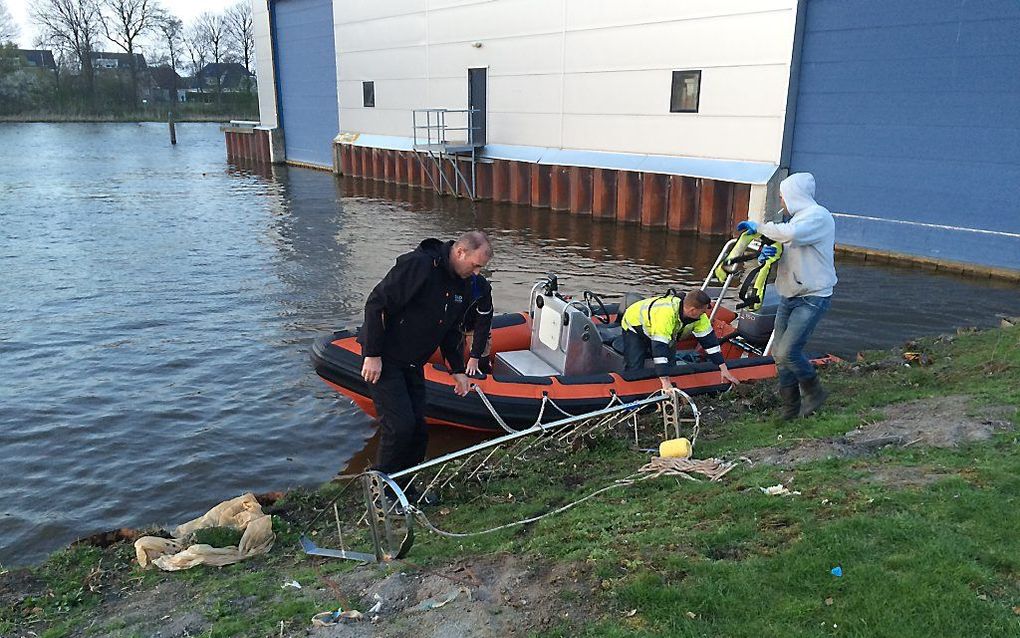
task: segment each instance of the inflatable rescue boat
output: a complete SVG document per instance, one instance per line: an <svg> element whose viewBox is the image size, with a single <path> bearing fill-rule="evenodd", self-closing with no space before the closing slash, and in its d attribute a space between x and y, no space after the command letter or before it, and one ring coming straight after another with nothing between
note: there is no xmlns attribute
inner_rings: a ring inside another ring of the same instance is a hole
<svg viewBox="0 0 1020 638"><path fill-rule="evenodd" d="M523 428L605 408L611 402L643 399L662 388L653 367L625 372L619 312L645 296L628 293L621 304L605 304L597 294L586 290L580 300L560 295L555 276L547 276L533 286L528 312L497 315L492 321L492 373L472 377L472 392L463 398L454 393L454 381L438 350L424 369L427 393L426 420L431 423L495 432ZM766 356L777 299L766 294L753 311L737 312L725 307L717 298L710 317L731 374L743 382L775 377L776 369L772 357ZM362 356L355 330L342 330L315 340L311 355L317 373L329 386L348 397L369 415L377 416L366 382L361 378ZM718 366L708 361L694 338L678 342L676 360L668 371L673 384L691 395L722 391L730 387L721 377ZM827 355L814 358L816 365L835 359ZM722 289L707 290L721 296L729 284L728 278Z"/></svg>

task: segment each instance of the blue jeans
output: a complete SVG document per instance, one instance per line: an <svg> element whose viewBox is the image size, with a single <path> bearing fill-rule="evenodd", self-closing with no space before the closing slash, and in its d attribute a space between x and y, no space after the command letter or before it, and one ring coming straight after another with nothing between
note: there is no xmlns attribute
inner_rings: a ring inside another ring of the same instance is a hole
<svg viewBox="0 0 1020 638"><path fill-rule="evenodd" d="M812 363L804 354L803 349L816 326L831 304L831 297L808 296L789 298L781 297L775 320L774 335L771 354L776 362L779 384L782 388L811 380L817 375Z"/></svg>

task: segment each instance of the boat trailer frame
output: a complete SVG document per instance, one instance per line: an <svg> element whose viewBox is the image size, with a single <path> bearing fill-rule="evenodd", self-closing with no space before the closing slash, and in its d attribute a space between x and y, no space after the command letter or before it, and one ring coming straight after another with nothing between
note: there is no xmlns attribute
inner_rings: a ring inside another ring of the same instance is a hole
<svg viewBox="0 0 1020 638"><path fill-rule="evenodd" d="M681 437L681 424L689 424L692 448L699 432L700 413L690 396L675 387L670 393L659 391L645 398L627 402L622 401L614 394L608 405L601 410L570 416L545 424L540 423L430 460L390 475L374 470L346 476L348 483L332 501L340 545L339 549L321 547L305 532L300 540L303 551L309 555L365 562L386 562L405 557L414 543L414 517L424 513L419 509L430 490L443 488L459 476L481 479L486 473L490 474L506 458L522 458L523 453L548 437L554 437L558 443L571 445L578 440L629 419L633 428L636 447L639 443L637 413L646 408L656 405L662 417L664 440ZM361 485L365 511L358 524L367 523L374 548L374 554L346 549L336 502L355 482ZM413 504L400 484L411 485L423 472L437 470L421 492L421 497ZM484 457L468 472L469 464L479 456ZM309 525L314 524L327 509L323 509ZM689 417L681 415L686 408L692 413ZM455 464L454 470L448 471L450 464ZM495 456L501 450L505 451L502 456Z"/></svg>

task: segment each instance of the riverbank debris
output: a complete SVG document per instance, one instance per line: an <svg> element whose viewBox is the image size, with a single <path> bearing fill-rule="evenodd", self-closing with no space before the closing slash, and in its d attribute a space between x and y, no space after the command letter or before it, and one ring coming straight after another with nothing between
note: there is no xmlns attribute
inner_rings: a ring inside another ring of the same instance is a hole
<svg viewBox="0 0 1020 638"><path fill-rule="evenodd" d="M429 598L425 600L408 610L410 613L428 611L442 607L454 601L462 594L466 595L468 601L472 601L472 594L469 588L462 586L448 591L445 595Z"/></svg>
<svg viewBox="0 0 1020 638"><path fill-rule="evenodd" d="M769 496L793 496L802 494L798 491L791 491L781 483L768 487L759 487L762 493Z"/></svg>
<svg viewBox="0 0 1020 638"><path fill-rule="evenodd" d="M260 504L253 494L247 493L239 497L225 501L210 509L207 513L172 530L170 538L147 536L138 539L134 545L139 566L145 568L152 564L165 571L176 571L186 569L202 564L219 567L235 563L255 555L267 553L275 543L275 535L272 530L272 518L264 513ZM232 528L242 534L236 546L215 547L205 543L195 542L196 531L216 527Z"/></svg>
<svg viewBox="0 0 1020 638"><path fill-rule="evenodd" d="M364 616L361 612L353 609L344 611L342 607L334 611L326 611L315 614L311 619L311 624L316 627L327 627L338 624L345 620L353 620L358 621L363 620Z"/></svg>

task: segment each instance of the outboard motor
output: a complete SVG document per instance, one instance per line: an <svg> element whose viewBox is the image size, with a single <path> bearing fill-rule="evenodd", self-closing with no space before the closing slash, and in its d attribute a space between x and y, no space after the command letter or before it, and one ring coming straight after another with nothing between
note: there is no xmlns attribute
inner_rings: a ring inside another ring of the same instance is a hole
<svg viewBox="0 0 1020 638"><path fill-rule="evenodd" d="M765 288L763 303L757 311L742 310L738 312L737 327L737 334L753 345L764 346L768 341L772 333L779 302L779 296L772 285Z"/></svg>

